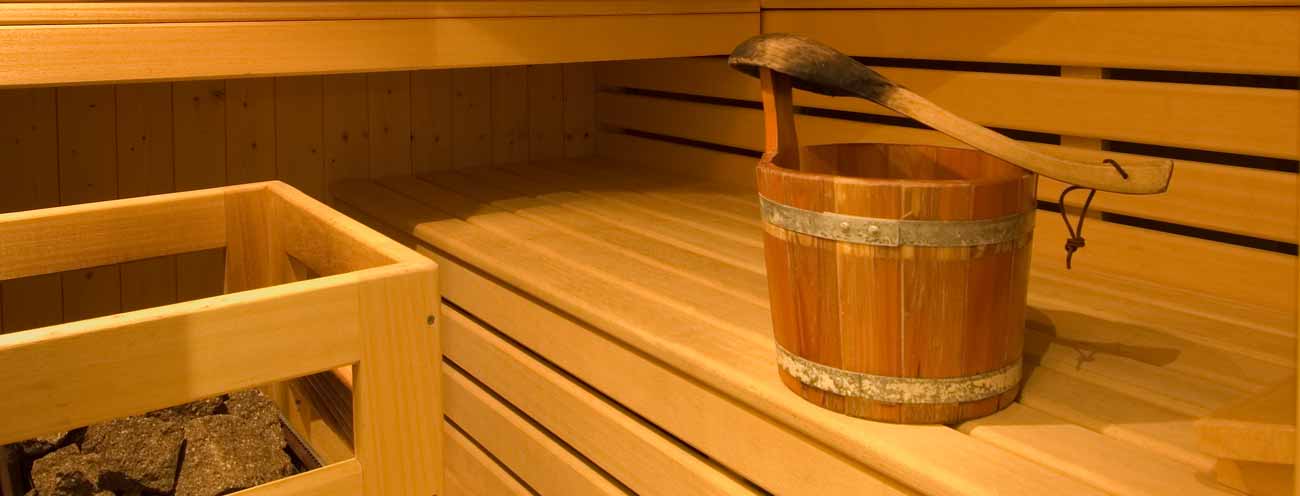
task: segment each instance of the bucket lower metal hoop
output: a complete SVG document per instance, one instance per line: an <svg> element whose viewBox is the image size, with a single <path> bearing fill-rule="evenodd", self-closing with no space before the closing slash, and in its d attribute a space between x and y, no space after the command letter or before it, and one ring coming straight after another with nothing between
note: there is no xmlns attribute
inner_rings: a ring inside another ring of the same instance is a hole
<svg viewBox="0 0 1300 496"><path fill-rule="evenodd" d="M945 378L914 378L876 375L849 371L813 362L790 352L778 344L776 348L778 365L801 383L842 396L867 399L886 403L901 404L944 404L976 401L998 396L1017 387L1021 378L1022 360L1000 369L970 376Z"/></svg>

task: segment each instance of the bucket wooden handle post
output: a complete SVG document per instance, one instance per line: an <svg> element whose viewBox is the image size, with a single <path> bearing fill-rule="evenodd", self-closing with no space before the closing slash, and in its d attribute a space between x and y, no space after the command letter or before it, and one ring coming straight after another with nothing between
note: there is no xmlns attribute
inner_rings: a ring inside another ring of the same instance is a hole
<svg viewBox="0 0 1300 496"><path fill-rule="evenodd" d="M765 128L765 149L764 160L782 167L795 170L799 170L799 157L796 128L795 128L791 77L763 67L760 71L761 88Z"/></svg>
<svg viewBox="0 0 1300 496"><path fill-rule="evenodd" d="M1098 190L1129 194L1151 194L1166 191L1173 169L1173 161L1162 159L1131 161L1116 165L1068 160L1041 153L1005 136L957 116L922 97L896 84L857 61L825 45L802 36L774 33L754 37L738 46L729 59L730 65L751 75L763 77L768 72L791 77L789 84L801 89L831 96L855 96L872 101L912 118L984 152L1007 161L1015 165L1064 182ZM765 110L769 113L768 142L769 154L772 146L772 106L768 105L767 83L764 79Z"/></svg>

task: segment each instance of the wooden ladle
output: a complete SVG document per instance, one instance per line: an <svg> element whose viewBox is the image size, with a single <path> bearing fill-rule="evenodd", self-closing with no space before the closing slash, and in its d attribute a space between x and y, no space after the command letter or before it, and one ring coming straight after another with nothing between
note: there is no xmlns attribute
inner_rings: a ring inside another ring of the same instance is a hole
<svg viewBox="0 0 1300 496"><path fill-rule="evenodd" d="M1103 191L1130 194L1151 194L1165 192L1173 171L1173 161L1158 159L1113 163L1092 163L1067 160L1037 152L1010 138L955 115L911 91L894 83L866 66L828 46L799 35L774 33L753 37L736 47L729 59L730 66L756 77L764 76L765 104L790 113L789 86L829 96L857 96L877 103L914 119L973 147L1021 167L1064 182ZM789 139L775 140L793 144L793 126L786 126L784 131L769 121L768 132L790 133ZM770 102L772 87L784 89L784 101ZM776 74L759 74L770 71Z"/></svg>

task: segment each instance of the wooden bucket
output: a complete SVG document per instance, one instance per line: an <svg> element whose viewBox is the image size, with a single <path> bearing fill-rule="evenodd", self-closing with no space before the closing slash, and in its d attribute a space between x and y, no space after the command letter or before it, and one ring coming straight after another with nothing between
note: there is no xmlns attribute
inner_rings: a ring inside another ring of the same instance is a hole
<svg viewBox="0 0 1300 496"><path fill-rule="evenodd" d="M787 387L809 401L835 411L873 420L908 423L951 423L991 414L1012 403L1018 391L1037 176L983 152L917 145L835 144L800 148L797 171L764 160L756 169L765 228L765 255L780 375Z"/></svg>

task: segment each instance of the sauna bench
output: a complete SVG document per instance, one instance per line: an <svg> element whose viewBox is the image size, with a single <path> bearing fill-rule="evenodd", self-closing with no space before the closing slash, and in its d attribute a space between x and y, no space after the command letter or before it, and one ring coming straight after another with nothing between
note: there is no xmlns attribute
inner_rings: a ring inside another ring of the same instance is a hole
<svg viewBox="0 0 1300 496"><path fill-rule="evenodd" d="M736 42L759 32L758 0L669 0L313 1L251 1L227 2L189 1L167 2L69 2L0 3L0 88L9 87L237 77L386 71L481 66L501 66L728 54Z"/></svg>
<svg viewBox="0 0 1300 496"><path fill-rule="evenodd" d="M445 403L449 422L503 465L457 463L448 455L448 489L469 478L500 489L527 484L541 494L623 493L610 479L641 494L677 494L769 492L779 494L1236 494L1213 482L1214 459L1197 451L1193 420L1295 374L1289 355L1294 338L1145 302L1140 295L1169 290L1062 268L1060 252L1037 252L1031 280L1023 394L1016 404L991 417L955 426L910 426L871 422L832 413L800 400L780 383L775 364L755 194L659 176L599 158L444 171L425 176L345 181L332 187L336 207L439 262L442 276ZM1041 234L1062 229L1055 214L1039 212Z"/></svg>

